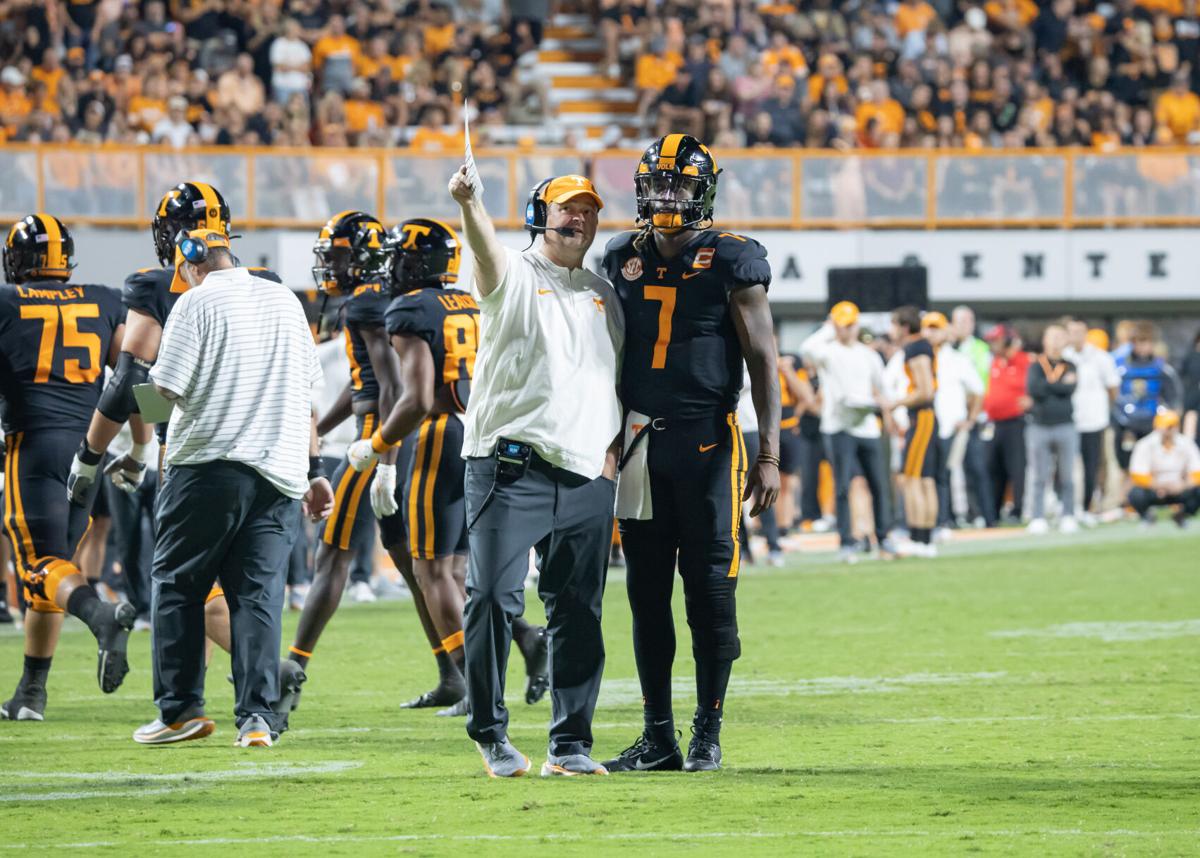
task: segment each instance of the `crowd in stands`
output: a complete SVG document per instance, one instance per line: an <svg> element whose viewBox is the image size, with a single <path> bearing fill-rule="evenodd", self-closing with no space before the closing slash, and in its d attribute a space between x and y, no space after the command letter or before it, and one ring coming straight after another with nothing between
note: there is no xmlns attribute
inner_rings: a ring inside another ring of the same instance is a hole
<svg viewBox="0 0 1200 858"><path fill-rule="evenodd" d="M1079 146L1105 149L1200 142L1200 20L1197 0L799 0L597 0L579 6L594 13L603 46L601 68L613 79L637 89L641 135L689 131L719 148L803 146L840 149L920 147L954 148ZM537 50L550 8L544 0L0 0L0 140L192 144L447 146L462 104L464 79L485 135L488 126L553 125L545 75L537 73Z"/></svg>
<svg viewBox="0 0 1200 858"><path fill-rule="evenodd" d="M167 145L410 146L426 150L461 145L461 136L450 134L446 124L458 116L464 80L482 125L535 123L544 112L545 90L532 68L545 14L534 4L488 0L457 2L365 0L157 0L0 0L0 142L158 143Z"/></svg>
<svg viewBox="0 0 1200 858"><path fill-rule="evenodd" d="M1082 146L1102 149L1200 141L1200 100L1195 93L1199 79L1200 24L1196 0L1054 0L1038 3L1027 0L874 0L785 2L602 0L606 59L610 75L629 74L636 86L648 131L689 130L718 147L799 146L839 149L917 147L957 148Z"/></svg>

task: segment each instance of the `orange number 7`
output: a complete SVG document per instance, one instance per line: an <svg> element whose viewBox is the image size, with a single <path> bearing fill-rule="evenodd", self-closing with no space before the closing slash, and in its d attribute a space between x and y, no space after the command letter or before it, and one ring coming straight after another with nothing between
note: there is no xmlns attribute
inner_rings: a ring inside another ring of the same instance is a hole
<svg viewBox="0 0 1200 858"><path fill-rule="evenodd" d="M665 368L668 346L670 342L672 331L672 320L676 302L676 287L662 286L645 286L644 291L645 299L661 302L658 320L658 335L654 348L651 367L655 369Z"/></svg>
<svg viewBox="0 0 1200 858"><path fill-rule="evenodd" d="M38 353L38 363L34 379L35 383L47 383L50 378L59 323L61 318L62 343L65 348L85 348L88 352L88 359L86 368L78 359L65 359L63 365L64 377L68 383L92 383L101 373L100 359L101 340L98 334L78 331L77 323L80 318L99 318L99 309L97 304L71 304L60 307L56 305L22 305L20 309L21 319L38 319L43 323Z"/></svg>

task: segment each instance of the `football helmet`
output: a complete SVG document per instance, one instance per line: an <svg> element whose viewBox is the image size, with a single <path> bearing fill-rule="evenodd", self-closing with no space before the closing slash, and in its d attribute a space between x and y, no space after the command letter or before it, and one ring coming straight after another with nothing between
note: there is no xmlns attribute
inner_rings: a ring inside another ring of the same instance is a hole
<svg viewBox="0 0 1200 858"><path fill-rule="evenodd" d="M383 245L387 235L383 226L376 217L361 211L349 210L333 216L322 228L313 248L315 259L312 271L316 286L326 295L334 296L349 294L359 285L376 281L384 275L388 257Z"/></svg>
<svg viewBox="0 0 1200 858"><path fill-rule="evenodd" d="M229 238L232 229L230 211L226 202L218 190L207 183L196 181L188 181L175 186L162 197L152 222L152 232L156 253L161 265L165 267L175 265L175 239L179 233L200 229L220 232Z"/></svg>
<svg viewBox="0 0 1200 858"><path fill-rule="evenodd" d="M74 248L73 239L65 225L58 218L41 212L28 215L11 226L3 248L3 270L6 281L12 284L18 284L37 279L51 279L68 280L75 265L73 260Z"/></svg>
<svg viewBox="0 0 1200 858"><path fill-rule="evenodd" d="M664 232L675 232L686 229L693 229L712 221L720 169L709 149L691 135L669 134L652 143L641 156L634 179L639 226L649 226Z"/></svg>
<svg viewBox="0 0 1200 858"><path fill-rule="evenodd" d="M461 244L455 231L447 224L439 220L428 218L413 218L400 223L388 235L385 245L390 261L388 287L391 294L397 295L426 286L443 286L457 283L461 259Z"/></svg>

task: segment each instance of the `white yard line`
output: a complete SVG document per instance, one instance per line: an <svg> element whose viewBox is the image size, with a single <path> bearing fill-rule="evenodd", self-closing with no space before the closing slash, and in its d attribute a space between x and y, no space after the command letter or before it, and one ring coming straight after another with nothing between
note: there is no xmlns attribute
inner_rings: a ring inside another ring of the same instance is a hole
<svg viewBox="0 0 1200 858"><path fill-rule="evenodd" d="M1040 637L1051 638L1082 638L1098 640L1105 642L1134 642L1200 635L1200 618L1174 621L1132 621L1074 622L1037 628L991 631L989 637L1006 638Z"/></svg>

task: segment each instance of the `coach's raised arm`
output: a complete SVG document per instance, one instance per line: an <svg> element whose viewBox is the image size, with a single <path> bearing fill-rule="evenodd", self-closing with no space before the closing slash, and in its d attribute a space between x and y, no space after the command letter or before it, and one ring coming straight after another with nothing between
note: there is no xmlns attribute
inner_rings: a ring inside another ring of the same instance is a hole
<svg viewBox="0 0 1200 858"><path fill-rule="evenodd" d="M617 437L622 424L616 374L623 341L623 316L611 285L582 266L595 235L602 202L588 178L573 175L546 179L531 191L524 220L534 242L523 252L502 247L464 167L451 178L448 190L461 207L463 230L474 259L481 325L471 396L466 414L463 454L467 459L466 500L470 552L464 625L469 714L467 727L491 776L517 776L529 771L530 761L508 741L504 685L513 618L522 615L529 550L536 547L542 560L539 592L546 605L551 667L552 724L544 774L604 773L591 758L591 723L604 663L601 606L613 516Z"/></svg>

